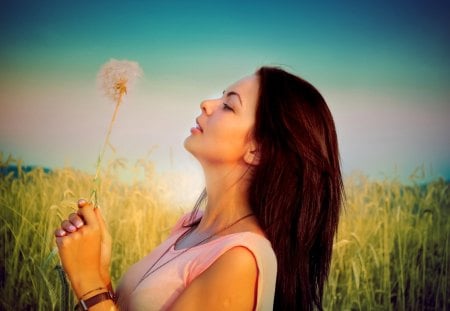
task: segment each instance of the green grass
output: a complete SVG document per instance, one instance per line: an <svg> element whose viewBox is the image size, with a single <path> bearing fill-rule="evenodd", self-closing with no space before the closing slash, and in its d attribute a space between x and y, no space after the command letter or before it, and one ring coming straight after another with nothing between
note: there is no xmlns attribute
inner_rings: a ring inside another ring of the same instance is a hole
<svg viewBox="0 0 450 311"><path fill-rule="evenodd" d="M450 299L448 291L449 269L450 198L448 182L440 179L421 185L413 181L412 185L406 185L395 179L378 182L369 180L365 177L356 175L347 179L345 185L347 196L345 211L341 219L337 240L334 249L331 271L325 296L327 309L334 310L446 310Z"/></svg>
<svg viewBox="0 0 450 311"><path fill-rule="evenodd" d="M446 310L448 304L450 208L449 184L440 178L424 184L415 179L407 185L394 178L381 181L372 181L361 175L353 175L346 179L346 206L342 216L334 250L330 276L324 295L325 307L330 310ZM60 263L55 252L53 232L63 218L76 209L76 201L81 197L88 197L92 188L92 175L66 167L46 174L42 169L35 169L30 172L19 171L17 175L0 176L0 232L1 236L0 281L0 310L59 310L72 309L74 300L71 292L66 294L56 266ZM141 258L164 239L177 218L192 206L182 206L172 201L170 187L163 176L156 176L151 162L140 161L139 168L144 171L145 180L126 183L120 181L117 174L124 163L120 159L107 166L100 184L100 202L113 239L112 277L115 284L128 266ZM10 164L21 165L12 159L0 159L0 168Z"/></svg>

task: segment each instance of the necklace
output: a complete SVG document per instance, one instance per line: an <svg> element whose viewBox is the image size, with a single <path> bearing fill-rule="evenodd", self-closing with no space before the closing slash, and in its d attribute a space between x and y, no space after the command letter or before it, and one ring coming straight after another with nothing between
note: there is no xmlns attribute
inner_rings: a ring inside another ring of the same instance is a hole
<svg viewBox="0 0 450 311"><path fill-rule="evenodd" d="M168 252L168 251L184 238L191 232L193 227L187 230L181 235L177 238L175 242L171 244L147 270L135 286L131 292L131 293L135 291L138 286L150 275L164 266L171 262L175 259L179 257L191 249L205 242L210 239L214 236L230 228L238 223L244 219L249 217L253 215L253 213L249 213L221 229L209 235L197 243L193 245L182 250L180 253L161 264L154 269L153 269L159 262Z"/></svg>

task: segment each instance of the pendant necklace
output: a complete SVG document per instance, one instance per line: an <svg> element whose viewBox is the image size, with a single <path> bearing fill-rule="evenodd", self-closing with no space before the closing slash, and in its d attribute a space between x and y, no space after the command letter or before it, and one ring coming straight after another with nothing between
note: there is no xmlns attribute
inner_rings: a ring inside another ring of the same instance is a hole
<svg viewBox="0 0 450 311"><path fill-rule="evenodd" d="M178 254L160 265L153 269L159 262L168 252L174 246L183 239L190 233L192 232L194 227L192 227L184 232L182 235L179 236L173 244L172 243L147 270L135 286L131 292L131 293L135 291L138 286L150 275L164 266L171 262L175 259L179 257L191 249L205 242L210 239L214 236L230 228L238 223L244 219L249 217L253 215L253 213L250 213L238 219L232 223L217 231L209 235L197 243L191 246L186 248Z"/></svg>

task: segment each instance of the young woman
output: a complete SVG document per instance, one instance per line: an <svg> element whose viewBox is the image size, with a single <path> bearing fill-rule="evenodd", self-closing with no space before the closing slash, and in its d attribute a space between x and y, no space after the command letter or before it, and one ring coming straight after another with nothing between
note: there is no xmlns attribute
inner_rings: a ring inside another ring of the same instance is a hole
<svg viewBox="0 0 450 311"><path fill-rule="evenodd" d="M99 209L94 209L87 201L79 200L79 213L70 215L55 232L61 259L81 306L92 306L88 310L108 310L115 308L133 310L301 310L322 309L322 295L330 264L333 240L337 227L343 190L336 133L332 116L323 98L312 85L298 77L277 68L262 67L255 74L239 81L225 90L221 98L202 101L201 114L185 143L185 148L197 158L204 170L205 190L193 212L179 220L168 239L126 272L118 287L116 303L107 292L110 284L109 270L111 246L110 238Z"/></svg>

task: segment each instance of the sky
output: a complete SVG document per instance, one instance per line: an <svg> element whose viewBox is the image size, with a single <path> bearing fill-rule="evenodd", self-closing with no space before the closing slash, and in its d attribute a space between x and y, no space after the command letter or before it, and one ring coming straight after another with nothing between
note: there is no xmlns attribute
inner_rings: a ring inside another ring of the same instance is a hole
<svg viewBox="0 0 450 311"><path fill-rule="evenodd" d="M183 141L200 112L199 105L202 99L218 96L229 85L264 65L279 66L304 78L316 86L325 98L334 116L338 133L344 174L360 171L374 178L389 176L407 177L419 166L425 167L428 175L450 177L450 1L315 1L308 4L304 1L83 1L39 1L5 0L0 13L0 151L5 159L8 155L21 159L27 164L55 168L68 166L94 173L96 162L114 106L98 90L96 76L101 66L111 58L137 61L143 69L144 76L127 95L118 115L111 138L115 153L108 155L127 159L130 163L142 158L153 160L157 169L180 171L198 177L199 165L183 148Z"/></svg>

